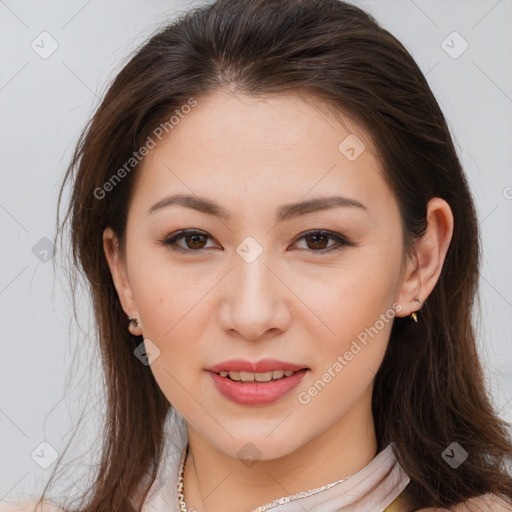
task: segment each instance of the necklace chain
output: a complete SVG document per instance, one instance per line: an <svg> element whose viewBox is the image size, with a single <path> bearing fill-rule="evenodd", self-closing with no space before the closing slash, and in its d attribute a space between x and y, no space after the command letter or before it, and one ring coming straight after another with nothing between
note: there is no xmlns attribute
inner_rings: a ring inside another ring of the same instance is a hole
<svg viewBox="0 0 512 512"><path fill-rule="evenodd" d="M179 511L182 512L188 512L184 497L184 472L185 462L188 454L189 448L188 442L183 452L181 458L179 471L178 475L177 490L179 505L180 506Z"/></svg>
<svg viewBox="0 0 512 512"><path fill-rule="evenodd" d="M307 491L300 492L291 496L282 497L273 501L254 510L253 512L263 512L277 505L284 504L299 498L302 498L316 494L342 482L354 475L351 475L335 482ZM178 475L177 488L177 492L179 504L179 512L189 512L185 501L184 492L184 470L189 448L188 442L182 453ZM195 511L193 508L190 512Z"/></svg>

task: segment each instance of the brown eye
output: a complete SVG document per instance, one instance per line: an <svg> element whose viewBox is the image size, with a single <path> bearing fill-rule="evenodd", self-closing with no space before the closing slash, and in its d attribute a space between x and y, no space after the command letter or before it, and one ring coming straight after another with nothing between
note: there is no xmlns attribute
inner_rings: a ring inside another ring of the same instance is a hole
<svg viewBox="0 0 512 512"><path fill-rule="evenodd" d="M206 248L206 242L212 237L202 232L192 231L181 231L161 241L165 244L171 247L171 249L183 252L198 252ZM185 243L177 243L182 241Z"/></svg>
<svg viewBox="0 0 512 512"><path fill-rule="evenodd" d="M309 250L311 252L317 252L322 253L343 248L345 246L353 246L354 244L341 235L336 233L332 233L327 231L320 231L311 231L303 234L297 241L306 240L306 245L305 250ZM333 240L335 242L328 246L329 240Z"/></svg>
<svg viewBox="0 0 512 512"><path fill-rule="evenodd" d="M196 234L191 234L193 235L188 235L184 236L185 243L186 243L188 248L195 249L200 249L204 248L205 240L206 237L204 235Z"/></svg>
<svg viewBox="0 0 512 512"><path fill-rule="evenodd" d="M305 237L306 240L310 240L312 243L307 246L312 249L323 249L327 247L328 241L330 237L328 235L324 234L312 234L314 235L309 235Z"/></svg>

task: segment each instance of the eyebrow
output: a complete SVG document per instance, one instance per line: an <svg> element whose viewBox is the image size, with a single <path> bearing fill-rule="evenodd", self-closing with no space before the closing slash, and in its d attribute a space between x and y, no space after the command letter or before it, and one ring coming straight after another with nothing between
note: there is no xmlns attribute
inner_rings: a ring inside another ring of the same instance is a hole
<svg viewBox="0 0 512 512"><path fill-rule="evenodd" d="M281 205L278 209L276 215L276 222L281 222L295 217L304 215L318 211L341 207L355 207L363 210L367 210L366 206L354 199L340 196L332 196L328 197L320 197L311 199L298 203L292 203ZM232 219L232 214L226 209L220 205L209 199L201 196L182 194L176 194L165 198L157 202L147 212L149 215L159 209L170 206L180 206L188 208L228 221Z"/></svg>

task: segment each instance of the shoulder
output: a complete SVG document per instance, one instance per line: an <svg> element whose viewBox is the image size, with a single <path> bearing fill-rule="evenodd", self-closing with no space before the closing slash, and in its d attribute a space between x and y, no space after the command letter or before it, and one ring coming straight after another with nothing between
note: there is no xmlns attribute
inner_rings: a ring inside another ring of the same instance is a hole
<svg viewBox="0 0 512 512"><path fill-rule="evenodd" d="M504 500L493 494L486 494L471 499L463 503L453 507L454 512L512 512L512 505L504 501ZM418 511L419 512L442 512L447 511L450 509L432 508L425 508Z"/></svg>
<svg viewBox="0 0 512 512"><path fill-rule="evenodd" d="M16 503L0 502L0 512L64 512L63 509L54 504L46 503L40 504L36 501L28 501L30 502Z"/></svg>

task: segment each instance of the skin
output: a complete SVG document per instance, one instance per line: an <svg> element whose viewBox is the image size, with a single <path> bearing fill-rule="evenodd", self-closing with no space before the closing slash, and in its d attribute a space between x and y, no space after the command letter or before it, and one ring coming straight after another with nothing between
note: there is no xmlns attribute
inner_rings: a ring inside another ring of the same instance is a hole
<svg viewBox="0 0 512 512"><path fill-rule="evenodd" d="M398 303L402 307L396 316L407 316L421 308L415 297L425 301L437 282L452 235L453 217L447 202L437 197L428 202L428 231L415 245L415 258L406 257L402 243L400 213L368 134L347 117L334 117L308 94L291 93L256 98L221 90L198 100L198 105L151 151L142 163L128 213L125 255L119 251L116 235L107 227L103 237L105 253L125 314L138 319L141 326L130 331L152 341L161 351L150 367L164 394L187 421L190 449L185 471L185 495L188 507L200 512L225 511L248 511L280 497L320 486L358 472L376 456L377 444L371 408L374 377L384 357L392 325L390 320L307 405L298 400L349 348L358 335ZM256 361L268 356L311 368L296 389L273 404L262 406L239 406L220 395L205 368L233 357ZM274 215L281 204L338 194L362 202L367 208L338 207L275 223ZM226 208L233 216L229 222L182 206L170 206L147 213L151 206L175 192L205 196ZM202 230L207 238L178 240L178 245L190 252L179 252L159 241L182 229ZM352 132L365 143L365 150L352 162L337 147ZM264 252L249 264L235 250L248 235L254 238ZM321 253L321 249L336 245L334 238L301 236L312 229L338 233L354 244ZM236 455L248 442L259 451L259 461L250 467Z"/></svg>

